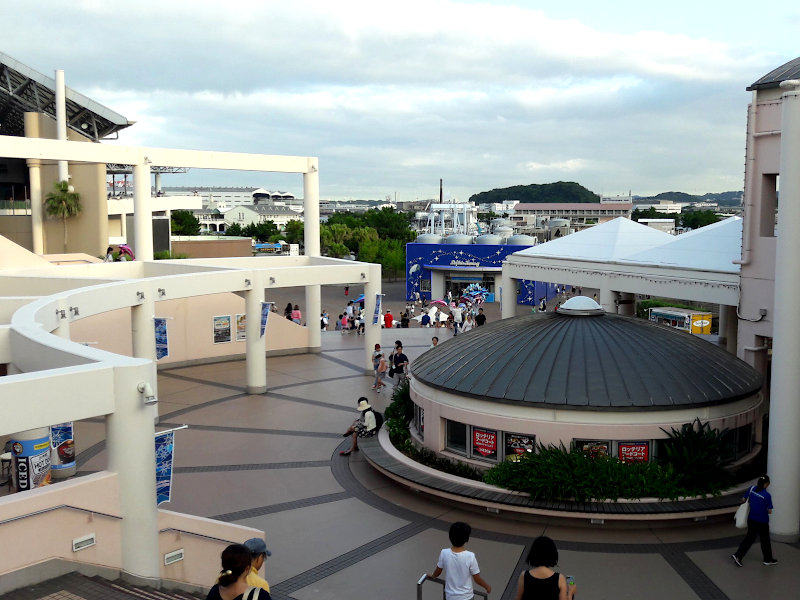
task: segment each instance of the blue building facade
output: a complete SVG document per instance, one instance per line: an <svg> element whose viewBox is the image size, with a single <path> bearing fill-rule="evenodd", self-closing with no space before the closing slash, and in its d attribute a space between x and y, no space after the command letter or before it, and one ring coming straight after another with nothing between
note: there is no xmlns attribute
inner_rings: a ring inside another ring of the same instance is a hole
<svg viewBox="0 0 800 600"><path fill-rule="evenodd" d="M406 245L406 300L414 300L418 291L422 298L430 300L446 298L449 291L454 299L471 283L479 283L489 290L488 302L501 302L500 293L512 293L516 295L518 304L535 306L543 296L549 301L556 296L556 288L560 282L518 281L519 288L511 291L501 290L500 281L503 260L509 255L529 247L520 245L460 244L426 244L413 242Z"/></svg>

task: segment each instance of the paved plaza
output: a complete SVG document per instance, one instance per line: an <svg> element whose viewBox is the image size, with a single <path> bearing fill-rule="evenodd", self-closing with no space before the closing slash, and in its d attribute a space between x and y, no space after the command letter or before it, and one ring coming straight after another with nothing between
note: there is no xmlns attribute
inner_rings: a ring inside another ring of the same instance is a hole
<svg viewBox="0 0 800 600"><path fill-rule="evenodd" d="M371 378L363 374L363 337L326 332L321 353L268 358L268 394L255 396L245 394L245 363L241 361L172 369L159 372L161 428L189 424L189 429L177 433L173 501L161 507L263 529L272 555L266 562L266 576L277 599L319 600L351 598L414 599L416 581L422 573L433 571L439 550L448 545L447 527L454 520L466 520L474 526L469 548L476 552L484 578L493 586L492 598L511 598L530 540L544 533L555 539L560 551L560 570L577 578L580 599L717 599L784 598L788 590L800 589L800 545L775 544L778 566L763 567L757 543L746 558L744 568L737 568L729 558L741 536L732 524L626 529L554 521L528 522L452 506L406 490L375 472L358 453L342 458L338 452L350 443L340 435L357 415L354 401L363 394L380 410L385 410L390 394L371 392ZM103 423L82 423L77 428L81 472L104 467ZM432 329L383 330L382 345L387 346L401 338L411 359L428 349ZM441 598L441 587L429 582L424 598ZM209 585L219 566L209 564ZM444 342L451 334L441 331Z"/></svg>

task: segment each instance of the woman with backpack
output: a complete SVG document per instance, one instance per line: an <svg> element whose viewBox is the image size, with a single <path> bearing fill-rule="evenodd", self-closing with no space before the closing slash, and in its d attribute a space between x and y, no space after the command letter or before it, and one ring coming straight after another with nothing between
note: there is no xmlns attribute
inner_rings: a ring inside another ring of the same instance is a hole
<svg viewBox="0 0 800 600"><path fill-rule="evenodd" d="M378 431L379 427L376 413L368 402L367 397L360 397L358 400L358 409L361 413L361 417L354 422L343 435L343 437L352 437L352 444L350 449L344 451L340 451L340 456L348 456L354 451L358 451L358 438L373 437ZM382 424L383 419L381 415L380 419Z"/></svg>

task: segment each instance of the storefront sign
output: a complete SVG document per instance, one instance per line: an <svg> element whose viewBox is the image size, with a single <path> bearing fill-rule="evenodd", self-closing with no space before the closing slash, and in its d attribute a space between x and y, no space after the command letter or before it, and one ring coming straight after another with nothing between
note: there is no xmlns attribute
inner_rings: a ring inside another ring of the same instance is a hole
<svg viewBox="0 0 800 600"><path fill-rule="evenodd" d="M585 454L591 458L594 458L600 456L608 456L610 453L610 442L606 441L577 441L576 446L582 449Z"/></svg>
<svg viewBox="0 0 800 600"><path fill-rule="evenodd" d="M535 437L531 435L527 435L511 433L505 433L506 447L506 456L513 455L523 455L534 451L535 447Z"/></svg>
<svg viewBox="0 0 800 600"><path fill-rule="evenodd" d="M482 429L474 426L472 430L473 436L473 452L481 455L485 457L491 457L496 456L497 450L497 431Z"/></svg>
<svg viewBox="0 0 800 600"><path fill-rule="evenodd" d="M618 445L620 460L624 462L647 462L649 459L649 442L620 442Z"/></svg>

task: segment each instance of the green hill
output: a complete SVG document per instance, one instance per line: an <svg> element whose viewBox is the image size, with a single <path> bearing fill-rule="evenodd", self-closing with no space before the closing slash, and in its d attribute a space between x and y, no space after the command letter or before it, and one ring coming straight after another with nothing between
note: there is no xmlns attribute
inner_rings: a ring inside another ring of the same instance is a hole
<svg viewBox="0 0 800 600"><path fill-rule="evenodd" d="M522 185L496 189L475 194L470 197L469 201L476 204L487 203L497 203L509 200L525 203L600 203L600 197L576 182L556 182L555 183Z"/></svg>

